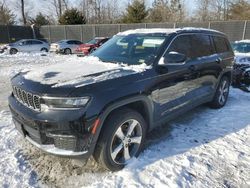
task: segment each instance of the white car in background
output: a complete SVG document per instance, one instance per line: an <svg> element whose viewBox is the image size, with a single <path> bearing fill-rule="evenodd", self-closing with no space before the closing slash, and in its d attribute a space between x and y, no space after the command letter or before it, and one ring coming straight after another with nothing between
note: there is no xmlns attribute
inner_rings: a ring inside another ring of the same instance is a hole
<svg viewBox="0 0 250 188"><path fill-rule="evenodd" d="M232 44L233 49L235 54L235 59L237 64L250 64L250 40L240 40L242 41L237 41L233 43Z"/></svg>
<svg viewBox="0 0 250 188"><path fill-rule="evenodd" d="M61 41L54 43L52 43L50 48L50 52L60 53L67 54L67 55L70 54L76 53L76 49L82 44L84 44L80 41L76 40L61 40Z"/></svg>
<svg viewBox="0 0 250 188"><path fill-rule="evenodd" d="M11 54L16 54L18 52L48 52L50 47L48 43L40 40L34 39L22 39L24 40L20 40L14 43L11 43L6 46L7 47L7 51Z"/></svg>

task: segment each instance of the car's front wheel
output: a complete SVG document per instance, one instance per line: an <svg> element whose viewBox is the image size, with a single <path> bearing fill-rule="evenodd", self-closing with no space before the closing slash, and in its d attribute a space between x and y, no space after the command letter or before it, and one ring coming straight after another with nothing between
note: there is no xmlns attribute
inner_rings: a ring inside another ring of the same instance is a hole
<svg viewBox="0 0 250 188"><path fill-rule="evenodd" d="M104 125L104 129L99 138L96 149L94 153L94 158L106 168L112 171L116 171L122 169L129 161L132 157L137 157L142 149L145 138L146 132L146 123L141 114L131 109L122 109L112 114L107 120Z"/></svg>
<svg viewBox="0 0 250 188"><path fill-rule="evenodd" d="M210 104L211 107L214 108L222 108L226 103L228 99L229 92L230 86L230 81L228 77L227 76L223 76L221 79L216 91L215 95L212 102Z"/></svg>
<svg viewBox="0 0 250 188"><path fill-rule="evenodd" d="M10 50L10 54L13 55L13 54L17 54L18 50L14 48L11 48Z"/></svg>
<svg viewBox="0 0 250 188"><path fill-rule="evenodd" d="M68 55L72 53L71 49L67 48L64 50L64 54Z"/></svg>

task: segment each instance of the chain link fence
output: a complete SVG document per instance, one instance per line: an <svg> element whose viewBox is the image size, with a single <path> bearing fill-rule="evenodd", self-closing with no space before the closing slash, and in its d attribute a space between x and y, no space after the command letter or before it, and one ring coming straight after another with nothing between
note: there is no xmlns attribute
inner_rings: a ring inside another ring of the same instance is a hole
<svg viewBox="0 0 250 188"><path fill-rule="evenodd" d="M109 37L119 32L131 29L144 28L168 28L191 27L198 27L214 29L223 32L228 36L230 41L234 41L244 39L250 39L250 21L228 21L226 22L212 22L190 23L151 23L129 24L112 24L90 25L52 25L44 26L35 29L35 37L39 39L47 40L49 42L55 42L64 39L76 39L85 42L97 36L105 36ZM32 38L34 37L32 28L27 26L0 26L0 43L4 43L13 42L22 39Z"/></svg>

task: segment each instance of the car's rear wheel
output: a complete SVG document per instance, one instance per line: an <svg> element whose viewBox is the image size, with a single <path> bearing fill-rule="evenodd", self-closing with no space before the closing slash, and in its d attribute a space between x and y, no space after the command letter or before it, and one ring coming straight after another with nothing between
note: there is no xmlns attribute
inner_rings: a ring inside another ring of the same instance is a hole
<svg viewBox="0 0 250 188"><path fill-rule="evenodd" d="M11 48L10 50L10 54L13 55L13 54L17 54L18 50L14 48Z"/></svg>
<svg viewBox="0 0 250 188"><path fill-rule="evenodd" d="M129 109L122 109L112 114L104 124L104 129L99 138L96 149L94 153L94 157L101 165L110 170L115 171L122 169L129 161L132 157L137 157L142 149L145 138L146 132L146 123L142 116L137 112L133 110Z"/></svg>
<svg viewBox="0 0 250 188"><path fill-rule="evenodd" d="M228 77L227 76L223 76L221 79L216 91L215 95L213 99L213 101L211 101L210 106L213 108L217 108L215 109L221 108L225 105L228 99L229 92L230 86L230 81Z"/></svg>
<svg viewBox="0 0 250 188"><path fill-rule="evenodd" d="M64 50L64 54L68 55L72 53L71 49L67 48Z"/></svg>
<svg viewBox="0 0 250 188"><path fill-rule="evenodd" d="M41 52L48 52L48 49L47 48L43 48L42 47Z"/></svg>

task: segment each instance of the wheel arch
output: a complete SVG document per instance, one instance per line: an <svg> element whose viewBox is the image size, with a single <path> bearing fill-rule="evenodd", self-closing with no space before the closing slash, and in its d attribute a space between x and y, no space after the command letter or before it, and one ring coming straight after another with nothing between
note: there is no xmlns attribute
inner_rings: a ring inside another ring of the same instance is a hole
<svg viewBox="0 0 250 188"><path fill-rule="evenodd" d="M224 72L221 77L222 78L224 76L228 77L231 84L232 80L232 74L233 76L232 71L226 71L228 72Z"/></svg>
<svg viewBox="0 0 250 188"><path fill-rule="evenodd" d="M145 120L147 124L147 130L148 130L152 127L153 121L153 106L152 102L147 96L143 95L144 96L137 96L126 99L121 100L117 102L111 104L105 107L102 111L100 117L99 115L100 121L100 123L96 132L95 139L96 137L95 142L97 142L99 137L101 133L105 127L105 121L116 111L123 108L129 108L134 110L141 114Z"/></svg>

